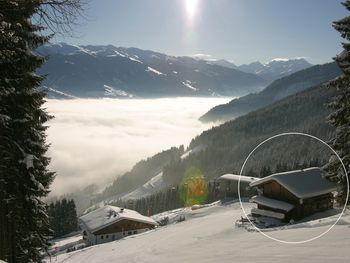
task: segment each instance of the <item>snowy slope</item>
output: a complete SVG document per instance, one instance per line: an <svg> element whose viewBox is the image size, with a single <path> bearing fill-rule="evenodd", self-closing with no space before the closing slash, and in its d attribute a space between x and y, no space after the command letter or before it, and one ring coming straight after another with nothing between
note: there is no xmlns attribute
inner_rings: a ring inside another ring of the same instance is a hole
<svg viewBox="0 0 350 263"><path fill-rule="evenodd" d="M121 199L125 201L132 199L139 199L161 191L165 189L170 186L163 180L163 174L164 173L160 172L144 184L130 192L115 196L104 201L107 203L111 203L120 198ZM203 149L203 147L195 147L195 148L184 153L181 157L181 159L183 159L187 158L190 154L195 153ZM103 205L102 202L101 205Z"/></svg>
<svg viewBox="0 0 350 263"><path fill-rule="evenodd" d="M350 252L348 248L350 244L350 216L348 212L331 231L321 238L305 244L284 244L272 240L255 231L249 232L243 228L236 228L233 223L243 215L238 202L227 206L216 205L192 211L188 209L178 210L186 216L186 221L161 228L114 242L87 248L82 250L58 256L57 262L76 263L143 262L248 262L260 263L291 262L305 263L310 262L320 263L325 262L350 262ZM290 229L269 231L268 234L277 236L282 239L292 241L310 238L326 230L337 217L333 216L325 219L313 221L310 225L295 225ZM244 206L249 210L251 203Z"/></svg>
<svg viewBox="0 0 350 263"><path fill-rule="evenodd" d="M51 243L52 243L52 247L61 247L71 243L74 243L79 241L83 238L82 237L80 233L78 233L74 235L69 237L64 238L60 238L52 240Z"/></svg>
<svg viewBox="0 0 350 263"><path fill-rule="evenodd" d="M168 186L168 184L164 182L163 177L162 178L163 173L162 172L152 178L146 183L140 187L129 193L121 197L123 200L134 199L139 199L160 191Z"/></svg>

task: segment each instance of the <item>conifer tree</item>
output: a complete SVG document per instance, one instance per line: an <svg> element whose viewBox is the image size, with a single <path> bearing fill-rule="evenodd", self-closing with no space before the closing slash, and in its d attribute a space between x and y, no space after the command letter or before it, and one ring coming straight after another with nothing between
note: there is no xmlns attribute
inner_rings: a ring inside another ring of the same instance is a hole
<svg viewBox="0 0 350 263"><path fill-rule="evenodd" d="M329 105L332 111L329 117L329 120L332 125L336 127L336 133L335 137L331 142L333 149L338 153L346 168L349 175L350 171L350 15L338 21L334 22L333 26L341 35L346 40L343 44L344 49L339 55L334 58L344 74L330 82L330 87L335 89L340 93ZM326 168L330 178L336 181L340 184L339 201L343 203L349 201L346 200L347 182L343 168L337 158L334 155L330 160ZM348 11L350 11L350 0L346 0L343 4Z"/></svg>
<svg viewBox="0 0 350 263"><path fill-rule="evenodd" d="M0 257L10 262L39 262L41 258L40 249L47 249L46 237L49 233L48 222L45 206L42 200L48 193L49 186L53 179L54 174L48 171L49 158L45 156L48 147L45 141L45 124L50 118L46 111L41 108L44 102L44 94L37 89L43 78L35 74L36 69L41 66L44 60L33 52L37 47L47 41L47 37L36 34L42 27L32 24L30 20L31 16L40 5L40 1L1 1L1 19L0 30L2 34L0 41L1 52L0 81L0 100L2 120L0 124L1 152L0 174L2 181L1 187L2 197L0 202L4 219L0 232L6 234L2 235Z"/></svg>
<svg viewBox="0 0 350 263"><path fill-rule="evenodd" d="M49 187L55 174L47 170L50 159L45 155L48 148L45 131L48 127L44 125L51 117L43 108L45 94L38 89L43 77L36 74L37 69L43 64L44 58L37 55L35 51L38 47L48 41L48 37L42 34L44 28L41 22L35 22L49 19L52 26L62 18L62 26L72 18L74 13L59 13L80 0L0 0L0 220L0 259L12 263L22 263L40 262L48 247L47 239L50 234L48 218L46 214L46 206L42 199L49 193ZM52 11L55 4L57 8L54 14Z"/></svg>
<svg viewBox="0 0 350 263"><path fill-rule="evenodd" d="M50 226L53 231L53 237L60 237L66 235L70 233L78 230L77 213L75 204L73 200L68 200L64 198L64 199L51 203L48 207L48 213L50 221Z"/></svg>

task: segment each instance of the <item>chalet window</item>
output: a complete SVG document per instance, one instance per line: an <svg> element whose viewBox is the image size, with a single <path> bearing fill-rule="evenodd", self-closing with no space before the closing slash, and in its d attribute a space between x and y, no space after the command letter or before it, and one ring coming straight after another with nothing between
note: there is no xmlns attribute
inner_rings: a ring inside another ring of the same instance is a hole
<svg viewBox="0 0 350 263"><path fill-rule="evenodd" d="M130 231L128 231L128 235L131 235L133 233Z"/></svg>
<svg viewBox="0 0 350 263"><path fill-rule="evenodd" d="M124 237L126 234L124 231L123 233Z"/></svg>
<svg viewBox="0 0 350 263"><path fill-rule="evenodd" d="M137 231L132 232L135 234L137 234Z"/></svg>
<svg viewBox="0 0 350 263"><path fill-rule="evenodd" d="M107 238L110 236L107 234L106 237Z"/></svg>
<svg viewBox="0 0 350 263"><path fill-rule="evenodd" d="M101 235L101 239L104 239L104 237L105 236Z"/></svg>

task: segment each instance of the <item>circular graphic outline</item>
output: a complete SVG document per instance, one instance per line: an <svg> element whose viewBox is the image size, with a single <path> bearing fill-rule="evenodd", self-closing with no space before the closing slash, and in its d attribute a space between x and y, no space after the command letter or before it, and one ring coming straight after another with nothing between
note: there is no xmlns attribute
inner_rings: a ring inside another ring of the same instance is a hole
<svg viewBox="0 0 350 263"><path fill-rule="evenodd" d="M342 160L335 150L323 140L315 136L306 133L298 132L284 132L286 133L281 133L270 137L266 139L262 142L257 145L250 153L245 160L240 171L238 182L238 196L241 208L245 216L253 227L259 232L266 237L272 240L283 243L288 244L300 244L310 242L319 238L328 233L338 222L344 213L346 209L346 203L345 203L341 213L333 225L330 226L327 230L320 234L315 237L306 240L296 241L287 241L272 237L265 233L259 228L255 226L248 216L243 206L240 193L240 183L243 170L247 162L252 154L261 146L265 143L273 139L284 136L289 135L296 135L305 136L316 140L322 143L328 147L334 154L337 157L341 164L345 173L347 184L347 191L346 200L350 199L349 198L349 180L347 171L345 166Z"/></svg>

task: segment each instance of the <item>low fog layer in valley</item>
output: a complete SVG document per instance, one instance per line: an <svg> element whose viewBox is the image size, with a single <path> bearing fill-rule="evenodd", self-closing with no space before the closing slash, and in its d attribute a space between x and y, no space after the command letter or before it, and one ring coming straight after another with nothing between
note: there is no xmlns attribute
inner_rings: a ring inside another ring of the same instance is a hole
<svg viewBox="0 0 350 263"><path fill-rule="evenodd" d="M52 159L50 169L57 172L57 176L51 188L53 195L59 195L80 189L90 184L104 185L117 176L129 170L137 161L147 158L160 151L167 149L172 146L187 145L193 137L202 131L211 127L214 123L204 124L198 121L199 117L209 109L216 105L229 102L231 98L167 98L165 99L148 99L120 100L116 99L76 100L48 100L45 106L50 113L56 117L49 123L48 136L48 141L51 145L48 154Z"/></svg>

